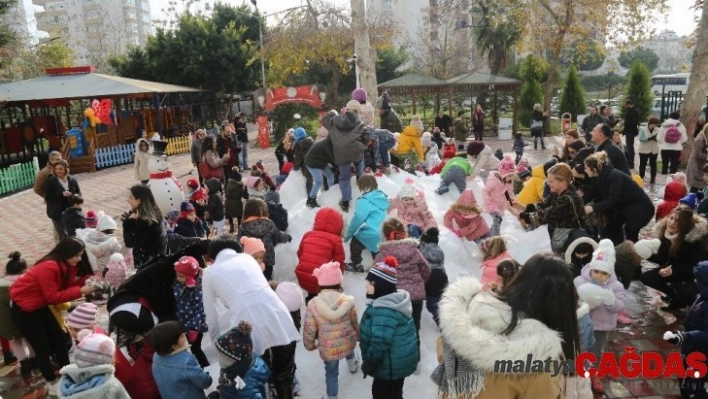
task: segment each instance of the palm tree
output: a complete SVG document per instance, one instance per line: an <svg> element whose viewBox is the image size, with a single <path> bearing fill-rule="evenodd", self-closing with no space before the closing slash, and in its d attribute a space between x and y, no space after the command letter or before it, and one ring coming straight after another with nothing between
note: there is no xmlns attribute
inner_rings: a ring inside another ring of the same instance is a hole
<svg viewBox="0 0 708 399"><path fill-rule="evenodd" d="M476 43L482 56L486 55L491 74L498 75L502 73L506 67L507 62L515 47L522 38L523 28L518 19L514 17L514 13L518 11L512 8L514 6L497 9L493 9L494 4L478 1L477 4L481 12L482 18L476 29L477 38Z"/></svg>

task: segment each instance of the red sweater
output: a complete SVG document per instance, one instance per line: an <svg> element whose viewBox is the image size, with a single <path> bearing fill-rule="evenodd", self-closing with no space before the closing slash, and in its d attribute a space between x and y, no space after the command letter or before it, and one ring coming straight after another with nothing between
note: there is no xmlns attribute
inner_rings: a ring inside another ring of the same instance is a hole
<svg viewBox="0 0 708 399"><path fill-rule="evenodd" d="M48 305L55 305L76 300L82 296L80 290L89 276L85 276L77 280L77 267L67 267L63 261L45 260L32 267L13 284L10 289L10 299L25 312L34 312Z"/></svg>

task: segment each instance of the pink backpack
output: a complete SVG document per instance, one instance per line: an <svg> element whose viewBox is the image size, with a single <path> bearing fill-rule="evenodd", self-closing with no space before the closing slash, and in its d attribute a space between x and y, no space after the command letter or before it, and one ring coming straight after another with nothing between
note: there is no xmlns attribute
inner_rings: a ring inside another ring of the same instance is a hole
<svg viewBox="0 0 708 399"><path fill-rule="evenodd" d="M682 134L679 128L680 124L674 124L676 125L669 126L666 131L665 133L665 137L664 139L666 143L673 144L678 143L681 139Z"/></svg>

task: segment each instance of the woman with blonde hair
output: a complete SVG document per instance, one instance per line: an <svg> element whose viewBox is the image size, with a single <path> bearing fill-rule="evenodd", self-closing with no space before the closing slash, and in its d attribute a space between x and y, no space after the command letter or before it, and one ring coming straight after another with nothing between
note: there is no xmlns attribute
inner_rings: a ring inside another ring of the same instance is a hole
<svg viewBox="0 0 708 399"><path fill-rule="evenodd" d="M543 151L545 148L544 136L545 126L545 122L548 115L543 109L541 105L537 103L534 106L532 114L531 126L531 132L534 139L534 150L538 150L538 139L540 139L540 143Z"/></svg>

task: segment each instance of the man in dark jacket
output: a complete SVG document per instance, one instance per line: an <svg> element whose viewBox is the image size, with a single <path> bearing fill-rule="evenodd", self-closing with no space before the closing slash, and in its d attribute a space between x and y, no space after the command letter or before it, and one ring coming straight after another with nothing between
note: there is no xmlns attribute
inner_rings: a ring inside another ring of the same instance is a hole
<svg viewBox="0 0 708 399"><path fill-rule="evenodd" d="M383 93L381 97L377 101L376 105L379 110L379 112L381 119L381 129L389 130L390 132L397 133L401 133L403 130L403 126L399 117L392 109L388 97L388 93Z"/></svg>
<svg viewBox="0 0 708 399"><path fill-rule="evenodd" d="M596 125L591 134L592 143L596 145L596 152L605 151L613 167L631 177L631 172L627 160L627 158L620 148L613 144L611 139L614 134L614 132L610 126L604 123L601 123Z"/></svg>
<svg viewBox="0 0 708 399"><path fill-rule="evenodd" d="M450 130L453 124L452 118L441 110L438 114L434 121L434 126L440 129L444 134L449 136Z"/></svg>
<svg viewBox="0 0 708 399"><path fill-rule="evenodd" d="M634 148L635 137L637 136L640 123L640 115L638 110L634 106L632 100L627 100L625 103L625 115L623 123L624 127L624 133L626 141L626 155L630 169L634 168L635 151Z"/></svg>
<svg viewBox="0 0 708 399"><path fill-rule="evenodd" d="M467 139L468 131L466 124L464 120L464 111L459 111L457 117L454 122L454 135L455 143L457 146L465 144Z"/></svg>
<svg viewBox="0 0 708 399"><path fill-rule="evenodd" d="M607 121L598 112L597 106L591 106L589 115L584 118L581 127L585 135L586 144L591 141L591 133L595 127L599 124L603 124Z"/></svg>

